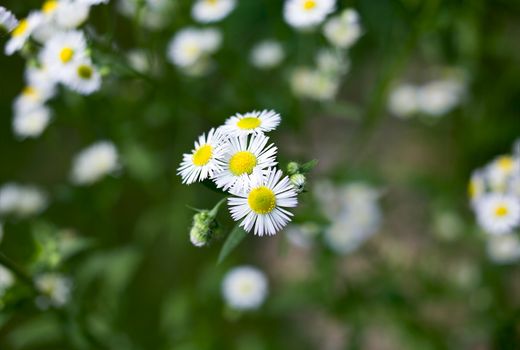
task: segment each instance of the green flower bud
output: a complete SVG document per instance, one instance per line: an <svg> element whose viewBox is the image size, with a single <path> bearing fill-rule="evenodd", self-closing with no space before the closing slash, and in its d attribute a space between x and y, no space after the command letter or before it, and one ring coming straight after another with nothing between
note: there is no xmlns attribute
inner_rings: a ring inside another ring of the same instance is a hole
<svg viewBox="0 0 520 350"><path fill-rule="evenodd" d="M300 168L300 165L296 162L289 162L287 166L287 171L289 175L293 175L298 173Z"/></svg>
<svg viewBox="0 0 520 350"><path fill-rule="evenodd" d="M294 174L290 176L290 180L297 192L301 192L304 190L306 182L306 178L305 175L301 174Z"/></svg>
<svg viewBox="0 0 520 350"><path fill-rule="evenodd" d="M193 218L193 223L192 227L190 231L190 240L195 246L200 247L208 245L214 237L218 228L218 224L214 216L210 214L210 211L204 210L195 214Z"/></svg>

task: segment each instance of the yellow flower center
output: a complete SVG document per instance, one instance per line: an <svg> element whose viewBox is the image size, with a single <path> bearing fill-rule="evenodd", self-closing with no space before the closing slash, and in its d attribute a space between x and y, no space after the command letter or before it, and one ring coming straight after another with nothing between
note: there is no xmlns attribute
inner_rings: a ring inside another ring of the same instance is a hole
<svg viewBox="0 0 520 350"><path fill-rule="evenodd" d="M193 164L197 166L203 166L207 164L210 160L212 156L212 149L211 145L207 144L205 144L197 149L195 153L193 155Z"/></svg>
<svg viewBox="0 0 520 350"><path fill-rule="evenodd" d="M58 4L58 1L54 0L49 0L45 2L42 7L42 11L47 14L49 14L55 10Z"/></svg>
<svg viewBox="0 0 520 350"><path fill-rule="evenodd" d="M274 192L270 189L264 186L253 189L249 194L248 199L248 203L250 207L255 213L260 214L267 214L274 210L276 206L276 198Z"/></svg>
<svg viewBox="0 0 520 350"><path fill-rule="evenodd" d="M77 70L78 76L83 79L86 80L90 79L91 78L93 73L93 69L90 66L86 65L80 65Z"/></svg>
<svg viewBox="0 0 520 350"><path fill-rule="evenodd" d="M239 120L236 125L241 129L246 130L251 130L256 128L260 126L261 122L260 118L254 117L246 117Z"/></svg>
<svg viewBox="0 0 520 350"><path fill-rule="evenodd" d="M316 7L316 1L314 0L308 0L304 2L303 6L305 10L311 10Z"/></svg>
<svg viewBox="0 0 520 350"><path fill-rule="evenodd" d="M507 215L508 213L509 212L507 207L503 205L499 205L495 210L495 212L496 216L501 217L503 217Z"/></svg>
<svg viewBox="0 0 520 350"><path fill-rule="evenodd" d="M472 199L476 197L477 193L477 184L475 180L470 180L468 187L468 193L470 198Z"/></svg>
<svg viewBox="0 0 520 350"><path fill-rule="evenodd" d="M514 162L512 157L510 156L503 156L498 159L498 167L502 170L506 172L508 172L512 170Z"/></svg>
<svg viewBox="0 0 520 350"><path fill-rule="evenodd" d="M73 49L69 47L65 47L60 51L59 56L62 63L66 63L70 62L74 55L74 51Z"/></svg>
<svg viewBox="0 0 520 350"><path fill-rule="evenodd" d="M28 21L25 19L21 19L23 20L20 20L16 28L13 30L12 35L13 37L17 37L23 35L26 31L28 27Z"/></svg>
<svg viewBox="0 0 520 350"><path fill-rule="evenodd" d="M257 164L257 160L256 156L252 153L248 151L241 151L236 153L230 158L229 165L230 170L233 175L238 176L244 174L251 174L254 168Z"/></svg>
<svg viewBox="0 0 520 350"><path fill-rule="evenodd" d="M208 4L209 3L211 5L216 5L218 1L219 0L206 0Z"/></svg>
<svg viewBox="0 0 520 350"><path fill-rule="evenodd" d="M29 97L35 97L37 95L37 91L31 86L26 86L22 91L22 95Z"/></svg>

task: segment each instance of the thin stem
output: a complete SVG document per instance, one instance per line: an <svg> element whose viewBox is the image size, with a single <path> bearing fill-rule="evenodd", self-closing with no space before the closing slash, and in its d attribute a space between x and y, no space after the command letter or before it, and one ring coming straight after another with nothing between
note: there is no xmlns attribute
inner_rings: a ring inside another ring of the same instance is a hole
<svg viewBox="0 0 520 350"><path fill-rule="evenodd" d="M4 266L8 269L15 275L19 278L18 279L30 286L34 291L38 291L34 284L33 280L28 273L27 273L15 263L4 254L5 253L0 252L0 264Z"/></svg>

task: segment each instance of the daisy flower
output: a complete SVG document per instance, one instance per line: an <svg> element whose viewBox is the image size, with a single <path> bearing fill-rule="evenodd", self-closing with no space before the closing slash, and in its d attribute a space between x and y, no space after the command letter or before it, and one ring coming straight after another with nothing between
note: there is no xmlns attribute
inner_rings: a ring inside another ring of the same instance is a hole
<svg viewBox="0 0 520 350"><path fill-rule="evenodd" d="M34 186L26 186L13 183L7 183L0 188L0 214L13 214L21 217L25 217L38 214L46 208L48 203L47 196L38 188Z"/></svg>
<svg viewBox="0 0 520 350"><path fill-rule="evenodd" d="M70 278L58 273L46 273L35 277L35 284L39 291L45 295L44 297L40 296L37 300L37 305L43 309L45 309L50 306L57 307L63 307L70 299L72 288L72 282Z"/></svg>
<svg viewBox="0 0 520 350"><path fill-rule="evenodd" d="M269 69L273 68L277 66L281 63L284 58L285 54L282 46L279 42L272 40L267 40L257 44L252 50L250 55L250 59L253 66L260 69Z"/></svg>
<svg viewBox="0 0 520 350"><path fill-rule="evenodd" d="M18 25L18 21L14 15L8 10L4 7L0 6L0 35L4 34L5 33L9 33L15 29Z"/></svg>
<svg viewBox="0 0 520 350"><path fill-rule="evenodd" d="M483 197L476 203L476 208L477 220L482 228L488 233L497 235L509 233L520 224L520 202L515 196L492 193L481 196Z"/></svg>
<svg viewBox="0 0 520 350"><path fill-rule="evenodd" d="M494 262L498 264L506 264L514 262L520 260L520 240L516 234L505 234L497 236L490 236L487 242L487 252L490 259Z"/></svg>
<svg viewBox="0 0 520 350"><path fill-rule="evenodd" d="M388 106L389 111L395 116L399 118L405 119L409 118L413 115L418 112L418 89L416 86L409 84L402 84L393 88L389 95Z"/></svg>
<svg viewBox="0 0 520 350"><path fill-rule="evenodd" d="M327 15L333 12L335 7L335 0L286 0L284 7L284 17L286 22L293 27L300 29L304 29L313 27L323 22Z"/></svg>
<svg viewBox="0 0 520 350"><path fill-rule="evenodd" d="M11 39L6 43L5 50L5 55L11 55L15 52L23 48L23 47L30 37L33 32L43 21L43 17L41 13L37 12L32 12L28 17L19 21L16 27L12 30L11 35Z"/></svg>
<svg viewBox="0 0 520 350"><path fill-rule="evenodd" d="M223 188L224 192L231 188L235 192L242 192L246 191L251 181L251 176L261 176L266 169L275 166L277 163L275 158L277 149L273 144L267 145L269 138L262 134L254 134L250 137L246 135L230 138L226 148L226 151L222 159L224 163L223 170L215 174L212 178L218 188Z"/></svg>
<svg viewBox="0 0 520 350"><path fill-rule="evenodd" d="M22 91L18 97L14 100L13 107L15 113L23 113L39 108L48 100L54 96L55 92L54 86L36 85L27 85Z"/></svg>
<svg viewBox="0 0 520 350"><path fill-rule="evenodd" d="M323 33L327 40L333 45L339 48L346 49L350 47L359 39L362 34L362 28L360 22L358 13L354 10L350 9L346 9L338 16L332 18L326 22L323 28Z"/></svg>
<svg viewBox="0 0 520 350"><path fill-rule="evenodd" d="M182 178L182 184L189 184L209 178L223 169L223 165L222 158L225 152L224 137L219 129L211 129L208 134L202 134L195 143L195 147L190 154L183 154L183 160L178 169L178 173Z"/></svg>
<svg viewBox="0 0 520 350"><path fill-rule="evenodd" d="M39 137L46 128L51 118L51 113L49 109L45 106L41 106L30 111L16 113L14 118L12 127L14 132L17 136L21 138L32 137Z"/></svg>
<svg viewBox="0 0 520 350"><path fill-rule="evenodd" d="M81 151L76 157L74 161L71 178L73 182L80 185L86 185L91 184L99 180L106 175L115 172L119 167L119 158L117 150L113 143L106 141L100 141Z"/></svg>
<svg viewBox="0 0 520 350"><path fill-rule="evenodd" d="M99 90L101 86L101 78L100 74L96 68L88 59L72 63L65 70L62 79L62 83L72 90L84 95L87 95Z"/></svg>
<svg viewBox="0 0 520 350"><path fill-rule="evenodd" d="M490 185L493 190L504 191L510 178L514 174L520 174L520 160L516 159L510 155L502 155L493 160L486 168L486 172Z"/></svg>
<svg viewBox="0 0 520 350"><path fill-rule="evenodd" d="M459 79L450 79L438 80L432 81L419 88L417 92L417 102L419 110L424 113L431 116L440 116L449 112L459 105L464 95L465 89L464 82Z"/></svg>
<svg viewBox="0 0 520 350"><path fill-rule="evenodd" d="M273 110L265 110L261 111L254 111L243 114L238 113L226 120L223 130L231 136L241 136L256 133L265 133L274 130L280 124L281 120L280 114L279 114Z"/></svg>
<svg viewBox="0 0 520 350"><path fill-rule="evenodd" d="M78 61L83 60L86 56L86 41L84 35L81 31L70 31L57 34L47 41L40 54L40 58L42 63L57 80L61 80L63 76L63 68L67 67Z"/></svg>
<svg viewBox="0 0 520 350"><path fill-rule="evenodd" d="M252 180L250 187L245 193L234 193L235 197L229 197L228 202L232 218L236 221L243 220L239 225L249 232L254 228L254 234L261 236L265 234L270 235L274 235L284 227L291 219L292 213L282 208L289 207L295 207L297 204L297 194L288 177L283 175L282 170L270 169L265 176L255 176Z"/></svg>
<svg viewBox="0 0 520 350"><path fill-rule="evenodd" d="M90 9L90 5L87 3L79 1L64 0L60 0L57 5L54 14L54 20L57 26L62 29L74 29L82 25L87 19L89 15ZM52 0L50 2L57 2Z"/></svg>
<svg viewBox="0 0 520 350"><path fill-rule="evenodd" d="M203 29L187 28L180 31L173 37L168 46L168 50L167 54L170 62L180 67L187 68L196 64L209 55L217 50L220 45L222 39L221 34L217 29Z"/></svg>
<svg viewBox="0 0 520 350"><path fill-rule="evenodd" d="M268 292L268 283L265 274L257 268L250 266L241 266L233 269L227 273L222 282L222 294L227 304L232 308L238 310L248 310L257 309L264 301Z"/></svg>
<svg viewBox="0 0 520 350"><path fill-rule="evenodd" d="M235 0L197 0L192 8L192 17L197 21L203 23L207 23L216 22L221 20L228 16L231 11L235 8L236 4Z"/></svg>

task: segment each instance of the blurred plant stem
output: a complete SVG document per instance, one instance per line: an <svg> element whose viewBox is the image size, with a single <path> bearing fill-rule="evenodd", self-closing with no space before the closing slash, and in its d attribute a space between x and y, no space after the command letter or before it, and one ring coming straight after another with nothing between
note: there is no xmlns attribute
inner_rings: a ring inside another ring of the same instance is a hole
<svg viewBox="0 0 520 350"><path fill-rule="evenodd" d="M30 286L33 291L37 292L37 289L35 285L33 280L27 272L26 272L10 259L4 254L0 251L0 264L1 264L12 272L12 273L18 277L18 279Z"/></svg>

